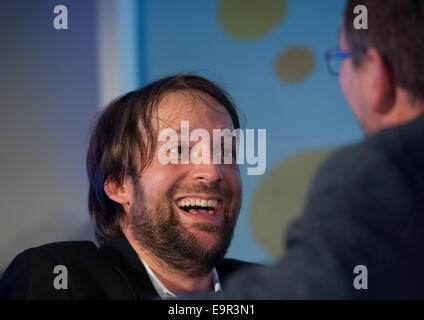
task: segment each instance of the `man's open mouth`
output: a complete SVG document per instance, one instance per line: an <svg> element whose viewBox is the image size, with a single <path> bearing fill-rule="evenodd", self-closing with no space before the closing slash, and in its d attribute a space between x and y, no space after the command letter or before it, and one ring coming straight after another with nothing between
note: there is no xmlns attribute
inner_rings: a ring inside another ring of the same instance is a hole
<svg viewBox="0 0 424 320"><path fill-rule="evenodd" d="M216 215L219 202L219 199L213 199L189 198L183 198L176 202L178 207L184 211L191 214L195 214Z"/></svg>

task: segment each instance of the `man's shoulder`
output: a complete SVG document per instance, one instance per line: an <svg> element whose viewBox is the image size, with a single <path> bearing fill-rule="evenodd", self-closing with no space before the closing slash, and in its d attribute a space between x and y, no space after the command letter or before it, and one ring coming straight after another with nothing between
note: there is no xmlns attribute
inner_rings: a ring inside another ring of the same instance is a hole
<svg viewBox="0 0 424 320"><path fill-rule="evenodd" d="M395 232L399 226L406 226L414 228L421 216L423 208L422 199L424 195L424 148L418 142L424 139L424 134L419 137L415 134L420 131L416 127L416 123L387 129L376 134L359 143L341 148L332 153L321 165L316 174L310 187L305 208L305 215L321 219L325 217L332 218L336 216L340 219L344 217L348 220L362 223L368 226L372 225L376 228L385 227L387 232Z"/></svg>
<svg viewBox="0 0 424 320"><path fill-rule="evenodd" d="M332 153L323 162L318 170L316 178L318 177L321 182L329 179L333 182L337 180L349 181L349 177L361 177L366 179L380 174L385 174L410 175L424 170L424 136L424 117L421 117L407 124L386 129L379 132L367 138L360 142L339 148Z"/></svg>
<svg viewBox="0 0 424 320"><path fill-rule="evenodd" d="M333 151L320 165L311 184L311 189L322 188L338 188L342 186L346 186L356 184L363 179L368 179L380 172L389 171L393 172L395 166L385 152L366 140L361 142L341 147Z"/></svg>
<svg viewBox="0 0 424 320"><path fill-rule="evenodd" d="M401 168L404 166L410 166L413 159L418 166L424 166L424 148L421 147L424 145L424 115L408 123L382 130L367 138L360 142L339 148L328 157L324 164L329 163L335 166L348 166L356 162L356 166L375 165L377 162L381 164L377 169L390 162L396 165L397 168Z"/></svg>
<svg viewBox="0 0 424 320"><path fill-rule="evenodd" d="M98 249L94 243L90 241L63 241L59 242L54 242L45 244L27 249L16 256L15 260L37 262L41 261L54 263L71 262L77 260L86 261L95 259L99 254Z"/></svg>
<svg viewBox="0 0 424 320"><path fill-rule="evenodd" d="M44 270L47 266L64 265L70 266L90 263L99 258L100 257L99 250L93 242L89 241L64 241L62 242L55 242L29 248L21 252L15 257L6 270L4 276L5 276L11 271L29 272L31 271Z"/></svg>
<svg viewBox="0 0 424 320"><path fill-rule="evenodd" d="M116 272L113 261L90 241L68 241L50 243L28 249L17 255L10 264L0 280L0 298L7 299L80 299L124 297L131 297L126 283L122 281L120 274ZM67 274L69 285L69 290L56 290L52 284L58 273Z"/></svg>
<svg viewBox="0 0 424 320"><path fill-rule="evenodd" d="M80 248L84 249L87 248L94 249L92 248L97 249L97 247L92 241L84 240L86 241L80 240L82 241L65 241L53 242L34 247L31 249L38 249L36 248L49 250L68 249L72 250L76 248Z"/></svg>
<svg viewBox="0 0 424 320"><path fill-rule="evenodd" d="M31 251L31 250L39 252L46 252L53 255L62 256L77 255L81 258L81 254L92 254L98 252L97 246L91 241L62 241L56 242L49 243L28 249L27 251Z"/></svg>

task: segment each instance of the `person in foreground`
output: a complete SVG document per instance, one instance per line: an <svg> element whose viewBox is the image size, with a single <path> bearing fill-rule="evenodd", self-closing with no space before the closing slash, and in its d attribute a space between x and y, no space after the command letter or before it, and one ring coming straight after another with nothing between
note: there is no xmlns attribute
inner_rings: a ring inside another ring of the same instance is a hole
<svg viewBox="0 0 424 320"><path fill-rule="evenodd" d="M91 241L53 243L26 250L15 258L5 272L0 282L0 299L154 299L172 297L184 292L195 291L215 292L221 290L229 274L247 263L223 258L231 241L241 203L241 180L238 166L235 161L229 164L210 162L190 163L174 162L164 164L160 159L160 150L167 143L164 156L172 160L179 160L183 153L180 136L176 141L163 141L157 138L162 130L173 129L178 133L182 121L188 121L191 129L202 128L212 134L212 129L228 129L232 131L240 126L236 109L225 92L208 80L194 75L178 75L162 79L113 101L99 116L92 133L87 158L87 169L90 183L89 194L89 211L95 226L96 237L102 245L99 249Z"/></svg>
<svg viewBox="0 0 424 320"><path fill-rule="evenodd" d="M348 0L344 12L344 21L339 37L340 47L338 52L330 51L326 59L342 59L339 74L342 90L367 137L360 143L342 148L331 155L318 170L310 188L303 214L290 228L286 236L286 255L271 267L252 267L232 275L223 293L213 298L253 299L424 299L424 34L424 2L419 0ZM368 10L368 29L356 30L353 25L355 5L365 5ZM195 298L208 298L198 294Z"/></svg>

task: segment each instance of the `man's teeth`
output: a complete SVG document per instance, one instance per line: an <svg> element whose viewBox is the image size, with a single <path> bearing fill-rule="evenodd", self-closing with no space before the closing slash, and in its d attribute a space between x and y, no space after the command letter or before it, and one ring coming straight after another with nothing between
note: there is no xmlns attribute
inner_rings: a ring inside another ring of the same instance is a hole
<svg viewBox="0 0 424 320"><path fill-rule="evenodd" d="M180 207L192 206L207 207L214 208L215 210L218 204L218 200L214 200L196 199L185 199L183 200L177 201L177 205Z"/></svg>
<svg viewBox="0 0 424 320"><path fill-rule="evenodd" d="M189 198L191 199L185 199L178 201L177 200L177 204L180 208L189 207L199 207L208 208L207 212L209 213L207 214L213 215L218 205L218 200L210 200L194 198ZM193 214L199 213L195 210L190 210L189 212Z"/></svg>

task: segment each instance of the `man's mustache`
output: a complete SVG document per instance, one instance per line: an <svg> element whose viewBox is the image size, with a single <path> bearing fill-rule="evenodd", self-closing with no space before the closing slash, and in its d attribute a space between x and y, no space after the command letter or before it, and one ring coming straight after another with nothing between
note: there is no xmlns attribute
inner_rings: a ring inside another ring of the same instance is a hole
<svg viewBox="0 0 424 320"><path fill-rule="evenodd" d="M230 189L223 189L218 183L214 182L209 184L202 183L198 183L188 186L176 187L171 190L170 195L180 194L187 193L187 194L194 193L200 193L214 195L218 196L224 200L231 199L232 193ZM169 198L172 199L172 197Z"/></svg>

